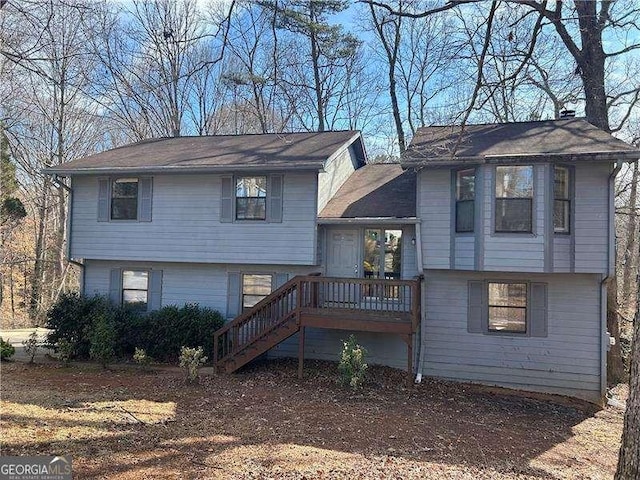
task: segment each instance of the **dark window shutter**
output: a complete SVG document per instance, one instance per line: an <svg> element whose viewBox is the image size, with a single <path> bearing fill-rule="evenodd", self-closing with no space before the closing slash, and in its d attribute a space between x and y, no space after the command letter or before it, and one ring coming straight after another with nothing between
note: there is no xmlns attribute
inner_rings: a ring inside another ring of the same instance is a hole
<svg viewBox="0 0 640 480"><path fill-rule="evenodd" d="M469 333L484 333L488 315L486 302L485 283L481 281L470 281L468 284L468 311L467 328Z"/></svg>
<svg viewBox="0 0 640 480"><path fill-rule="evenodd" d="M109 298L112 303L119 306L122 302L122 274L121 269L111 269L110 273L109 294Z"/></svg>
<svg viewBox="0 0 640 480"><path fill-rule="evenodd" d="M283 219L283 175L271 175L269 178L269 184L267 194L268 198L267 217L267 222L280 223Z"/></svg>
<svg viewBox="0 0 640 480"><path fill-rule="evenodd" d="M547 337L548 333L548 329L547 312L548 308L547 295L547 283L531 283L531 288L530 329L530 334L534 337Z"/></svg>
<svg viewBox="0 0 640 480"><path fill-rule="evenodd" d="M97 218L99 222L105 222L109 221L110 215L110 183L108 178L102 178L98 180L98 207Z"/></svg>
<svg viewBox="0 0 640 480"><path fill-rule="evenodd" d="M225 176L221 178L221 199L220 222L233 222L233 202L234 198L233 183L233 178L229 176Z"/></svg>
<svg viewBox="0 0 640 480"><path fill-rule="evenodd" d="M227 308L227 318L234 318L240 313L241 293L241 273L232 272L228 274Z"/></svg>
<svg viewBox="0 0 640 480"><path fill-rule="evenodd" d="M163 270L151 270L149 274L148 301L148 311L152 311L157 310L161 308L162 298L162 288Z"/></svg>
<svg viewBox="0 0 640 480"><path fill-rule="evenodd" d="M288 274L286 273L277 273L273 276L272 287L272 291L273 291L285 284L288 280Z"/></svg>
<svg viewBox="0 0 640 480"><path fill-rule="evenodd" d="M138 194L139 198L138 205L139 207L138 220L142 222L151 222L152 218L152 177L139 178L139 189Z"/></svg>

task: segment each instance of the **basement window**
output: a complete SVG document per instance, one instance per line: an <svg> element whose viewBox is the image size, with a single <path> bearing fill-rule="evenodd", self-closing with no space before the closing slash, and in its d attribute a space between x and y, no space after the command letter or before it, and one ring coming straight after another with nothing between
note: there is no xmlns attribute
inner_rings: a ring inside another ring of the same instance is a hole
<svg viewBox="0 0 640 480"><path fill-rule="evenodd" d="M488 328L489 332L515 333L526 333L527 305L527 283L488 283Z"/></svg>
<svg viewBox="0 0 640 480"><path fill-rule="evenodd" d="M242 277L242 307L243 311L251 308L271 293L272 289L272 274L244 274Z"/></svg>

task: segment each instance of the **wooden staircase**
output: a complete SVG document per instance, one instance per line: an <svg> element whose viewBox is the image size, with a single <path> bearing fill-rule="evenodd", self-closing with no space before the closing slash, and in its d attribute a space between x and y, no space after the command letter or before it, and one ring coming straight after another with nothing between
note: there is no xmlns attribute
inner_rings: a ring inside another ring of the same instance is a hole
<svg viewBox="0 0 640 480"><path fill-rule="evenodd" d="M420 278L408 280L367 279L324 277L316 275L294 277L255 305L225 325L214 334L214 367L217 372L231 373L301 330L299 350L300 370L304 353L304 328L309 327L400 334L408 344L408 370L411 374L412 337L418 327L420 315Z"/></svg>
<svg viewBox="0 0 640 480"><path fill-rule="evenodd" d="M300 282L301 277L296 276L277 289L254 306L214 333L214 368L219 372L231 373L299 331L300 327L300 305L298 305Z"/></svg>

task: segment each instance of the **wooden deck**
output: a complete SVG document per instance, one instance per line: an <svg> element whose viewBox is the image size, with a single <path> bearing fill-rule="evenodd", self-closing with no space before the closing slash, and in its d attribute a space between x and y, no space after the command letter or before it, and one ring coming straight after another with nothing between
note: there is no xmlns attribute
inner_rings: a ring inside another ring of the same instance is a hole
<svg viewBox="0 0 640 480"><path fill-rule="evenodd" d="M316 328L397 334L407 343L408 381L412 381L413 336L417 330L420 318L420 279L397 280L326 277L315 275L294 277L253 307L217 331L214 336L214 363L217 370L232 372L292 335L299 331L299 377L303 374L305 329L309 327Z"/></svg>

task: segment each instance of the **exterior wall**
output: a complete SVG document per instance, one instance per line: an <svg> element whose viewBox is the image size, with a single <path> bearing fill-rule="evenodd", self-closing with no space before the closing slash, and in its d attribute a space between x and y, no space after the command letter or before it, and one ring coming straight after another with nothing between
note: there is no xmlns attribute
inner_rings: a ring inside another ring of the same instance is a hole
<svg viewBox="0 0 640 480"><path fill-rule="evenodd" d="M534 164L534 188L532 233L494 233L495 187L495 165L491 164L476 166L476 208L475 233L455 233L455 201L451 169L423 169L418 174L417 209L421 223L423 262L424 269L444 269L477 271L553 273L607 273L609 226L608 222L611 199L608 192L608 177L612 166L608 163L583 163L570 166L573 176L571 214L571 233L567 235L553 233L553 164Z"/></svg>
<svg viewBox="0 0 640 480"><path fill-rule="evenodd" d="M608 194L608 178L611 170L609 164L598 164L594 165L580 165L576 167L575 180L576 199L575 204L575 272L607 271L609 238L608 229L608 221L610 200Z"/></svg>
<svg viewBox="0 0 640 480"><path fill-rule="evenodd" d="M417 182L418 186L417 193L417 215L421 220L421 240L423 252L423 262L424 268L450 268L451 248L451 197L451 173L449 169L437 170L423 170L418 173Z"/></svg>
<svg viewBox="0 0 640 480"><path fill-rule="evenodd" d="M313 272L313 268L288 265L256 265L184 263L149 262L107 261L88 260L85 265L83 292L87 295L109 295L110 270L114 268L150 268L162 270L162 306L173 305L182 305L186 303L197 303L202 306L218 309L224 316L227 308L228 272L257 273L287 273L290 279L296 275L308 274Z"/></svg>
<svg viewBox="0 0 640 480"><path fill-rule="evenodd" d="M600 275L554 274L515 274L497 273L425 271L426 304L424 308L426 327L422 335L423 362L422 374L458 380L498 385L514 388L574 396L592 401L600 401L601 377L601 345L602 337L600 313ZM467 333L468 280L497 279L523 280L548 283L548 336L539 338L486 334Z"/></svg>
<svg viewBox="0 0 640 480"><path fill-rule="evenodd" d="M326 165L324 171L318 174L318 199L317 212L320 212L357 167L358 161L352 146L350 146L339 153L331 160Z"/></svg>
<svg viewBox="0 0 640 480"><path fill-rule="evenodd" d="M314 265L316 261L316 172L285 173L283 191L283 223L250 222L220 223L221 191L221 177L217 175L156 175L153 180L152 222L119 221L97 222L98 190L98 176L73 177L73 195L71 254L73 258L116 260L213 263L278 264Z"/></svg>

